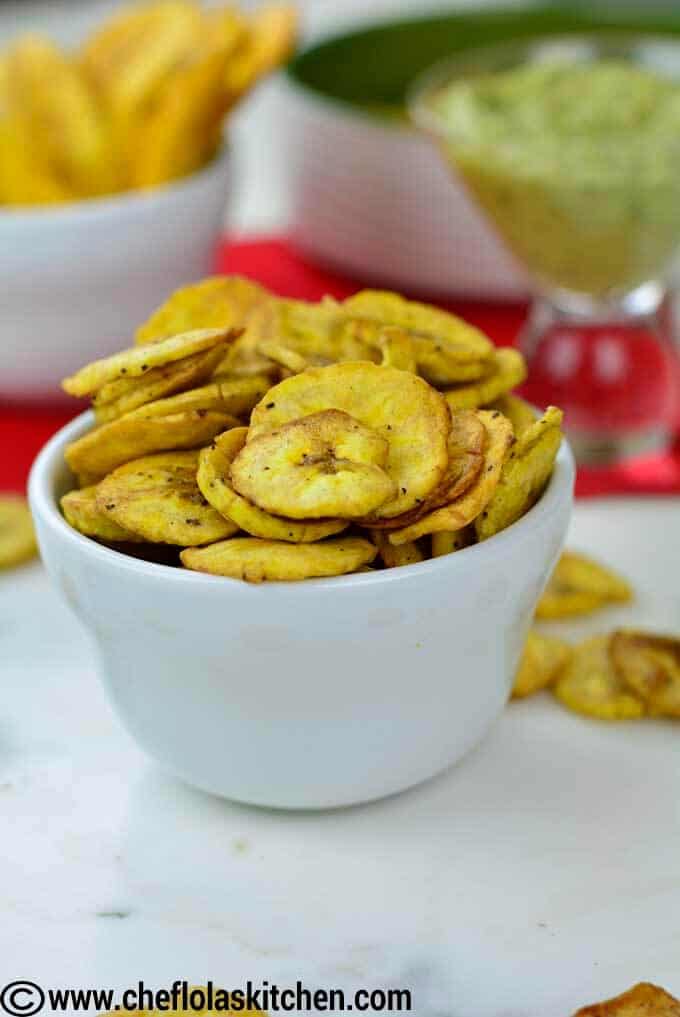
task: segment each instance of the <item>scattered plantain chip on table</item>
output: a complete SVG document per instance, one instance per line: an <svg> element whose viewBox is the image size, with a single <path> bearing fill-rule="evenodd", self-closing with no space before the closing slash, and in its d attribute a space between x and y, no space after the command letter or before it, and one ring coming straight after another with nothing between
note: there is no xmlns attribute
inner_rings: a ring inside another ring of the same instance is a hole
<svg viewBox="0 0 680 1017"><path fill-rule="evenodd" d="M31 515L26 500L18 495L0 495L0 570L12 568L29 560L37 554L37 548Z"/></svg>
<svg viewBox="0 0 680 1017"><path fill-rule="evenodd" d="M643 700L649 715L680 718L680 638L628 629L621 629L614 632L611 638L610 651L613 663L629 690Z"/></svg>
<svg viewBox="0 0 680 1017"><path fill-rule="evenodd" d="M610 652L610 640L608 635L597 635L576 646L572 656L553 687L556 697L567 707L575 712L597 719L610 721L638 719L646 713L644 700L630 690L616 668Z"/></svg>
<svg viewBox="0 0 680 1017"><path fill-rule="evenodd" d="M536 618L546 620L552 620L587 614L611 604L625 604L633 599L633 591L629 583L621 576L610 568L583 554L571 551L564 551L536 608Z"/></svg>
<svg viewBox="0 0 680 1017"><path fill-rule="evenodd" d="M524 698L551 686L572 657L572 650L569 644L555 637L547 636L533 630L528 634L512 691L512 698Z"/></svg>
<svg viewBox="0 0 680 1017"><path fill-rule="evenodd" d="M660 987L650 983L638 983L630 989L618 996L579 1009L572 1017L680 1017L680 1001Z"/></svg>

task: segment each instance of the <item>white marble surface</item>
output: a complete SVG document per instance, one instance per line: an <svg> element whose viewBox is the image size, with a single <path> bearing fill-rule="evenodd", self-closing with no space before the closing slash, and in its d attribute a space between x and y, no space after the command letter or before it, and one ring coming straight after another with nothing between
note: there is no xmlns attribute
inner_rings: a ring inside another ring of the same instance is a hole
<svg viewBox="0 0 680 1017"><path fill-rule="evenodd" d="M509 707L488 740L455 769L415 791L371 806L323 814L285 814L239 807L195 792L167 777L146 760L120 729L100 690L88 640L35 565L0 577L0 668L4 701L0 726L2 837L0 873L0 953L3 979L30 978L45 985L124 988L140 979L160 988L176 978L234 986L248 979L352 988L393 985L412 988L417 1017L567 1017L579 1005L621 990L637 979L653 979L680 996L680 759L677 727L661 722L607 726L570 715L547 695ZM680 502L622 500L579 504L570 543L618 564L640 588L636 609L602 616L594 624L602 628L623 617L680 631Z"/></svg>

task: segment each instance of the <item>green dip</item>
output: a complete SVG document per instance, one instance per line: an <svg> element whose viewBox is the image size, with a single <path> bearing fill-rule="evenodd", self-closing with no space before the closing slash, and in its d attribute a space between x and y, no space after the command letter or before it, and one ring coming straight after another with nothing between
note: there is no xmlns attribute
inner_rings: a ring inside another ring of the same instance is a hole
<svg viewBox="0 0 680 1017"><path fill-rule="evenodd" d="M446 150L474 196L491 218L510 249L546 285L600 297L628 291L665 270L680 241L680 88L676 82L625 61L604 60L591 63L542 63L455 81L438 90L427 102Z"/></svg>

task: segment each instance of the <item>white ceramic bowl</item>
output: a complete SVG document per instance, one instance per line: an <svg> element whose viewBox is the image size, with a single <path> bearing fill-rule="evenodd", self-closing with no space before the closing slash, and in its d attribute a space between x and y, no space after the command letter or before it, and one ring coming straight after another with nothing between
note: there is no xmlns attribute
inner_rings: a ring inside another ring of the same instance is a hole
<svg viewBox="0 0 680 1017"><path fill-rule="evenodd" d="M48 209L0 210L0 272L2 292L0 322L0 399L58 398L60 380L87 361L110 354L130 342L135 329L177 287L209 274L222 227L229 180L229 158L226 148L210 165L186 179L146 193L130 193Z"/></svg>
<svg viewBox="0 0 680 1017"><path fill-rule="evenodd" d="M282 105L282 133L284 186L289 213L291 239L304 254L369 283L382 284L416 293L498 300L522 299L528 295L528 278L500 242L432 143L408 125L391 124L313 92L289 77Z"/></svg>
<svg viewBox="0 0 680 1017"><path fill-rule="evenodd" d="M69 528L59 512L58 498L72 483L63 459L64 446L92 426L89 412L62 429L44 448L31 471L29 494L43 559L52 580L94 638L103 682L124 724L143 749L186 782L228 798L264 806L314 808L354 804L397 792L441 772L477 744L504 707L534 606L562 546L571 508L574 471L570 450L563 445L551 483L541 500L523 519L489 541L445 557L397 569L323 580L255 585L139 561L93 542Z"/></svg>

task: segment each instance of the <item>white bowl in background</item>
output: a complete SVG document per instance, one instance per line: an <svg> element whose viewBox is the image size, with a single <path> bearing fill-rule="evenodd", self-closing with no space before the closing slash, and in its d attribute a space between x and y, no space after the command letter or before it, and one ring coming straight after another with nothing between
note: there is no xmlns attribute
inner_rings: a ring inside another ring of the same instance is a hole
<svg viewBox="0 0 680 1017"><path fill-rule="evenodd" d="M499 300L525 299L528 294L527 276L501 244L431 142L408 125L391 124L302 86L289 74L281 100L284 188L290 221L290 238L305 255L369 283L388 285L411 293Z"/></svg>
<svg viewBox="0 0 680 1017"><path fill-rule="evenodd" d="M190 177L151 191L128 193L51 208L0 210L0 399L58 399L60 381L88 361L105 356L132 342L133 331L174 289L209 274L222 228L230 178L230 159L226 148L212 163Z"/></svg>
<svg viewBox="0 0 680 1017"><path fill-rule="evenodd" d="M562 547L571 509L574 468L570 450L563 444L551 482L541 500L525 517L491 540L451 555L405 567L324 580L256 585L140 561L94 542L70 528L59 513L58 500L73 482L64 463L64 446L90 429L94 418L86 412L54 436L39 455L30 474L29 495L43 559L52 580L93 637L103 681L123 724L146 752L188 783L228 798L265 807L318 808L355 804L398 792L444 770L477 744L504 708L536 601Z"/></svg>

